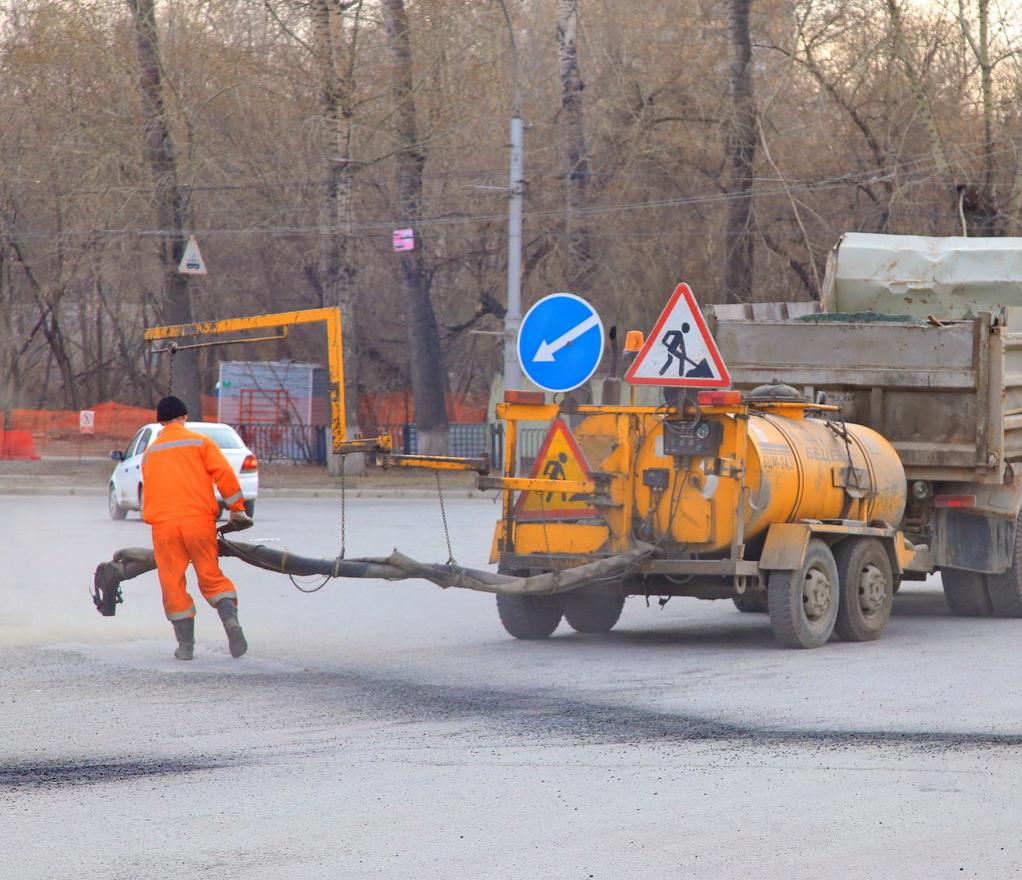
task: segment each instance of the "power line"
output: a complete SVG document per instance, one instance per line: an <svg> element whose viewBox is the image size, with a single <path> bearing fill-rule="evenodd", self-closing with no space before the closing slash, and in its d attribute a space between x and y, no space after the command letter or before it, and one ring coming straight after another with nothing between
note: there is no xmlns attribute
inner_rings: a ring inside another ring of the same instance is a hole
<svg viewBox="0 0 1022 880"><path fill-rule="evenodd" d="M758 199L809 193L888 182L921 184L941 175L932 159L916 159L882 169L870 170L813 181L794 182L773 189L752 191L751 198ZM339 235L369 237L389 235L394 228L409 225L412 221L399 218L336 227L317 224L190 228L186 232L205 237L251 235L280 236L313 235ZM616 213L721 204L751 196L721 191L641 201L603 204L584 207L577 212L580 216L593 217ZM116 237L152 238L178 234L174 229L143 229L127 227L80 230L71 229L58 231L46 230L5 233L5 239L16 241L61 240L75 238L98 239ZM478 223L507 222L505 213L484 213L426 217L411 224L419 228L435 228ZM563 216L565 209L560 207L525 211L523 216L537 219ZM996 151L992 155L1016 152L1014 146ZM904 177L926 173L921 178L905 181ZM766 178L775 184L780 178Z"/></svg>

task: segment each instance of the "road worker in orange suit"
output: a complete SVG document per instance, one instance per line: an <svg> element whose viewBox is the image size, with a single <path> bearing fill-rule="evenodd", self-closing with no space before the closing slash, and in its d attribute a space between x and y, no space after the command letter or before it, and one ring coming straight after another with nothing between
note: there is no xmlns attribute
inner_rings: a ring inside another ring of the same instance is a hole
<svg viewBox="0 0 1022 880"><path fill-rule="evenodd" d="M253 523L244 510L243 495L237 477L221 451L211 439L186 429L187 407L178 397L166 396L157 405L157 419L164 427L144 454L142 468L144 490L142 516L152 527L153 546L166 615L172 623L178 643L174 656L181 661L193 658L195 606L186 588L185 572L189 563L193 566L202 595L218 612L224 626L231 655L239 658L247 651L247 643L237 615L237 596L234 584L224 575L219 566L216 528L219 506L213 492L214 482L230 512L230 520L244 528Z"/></svg>

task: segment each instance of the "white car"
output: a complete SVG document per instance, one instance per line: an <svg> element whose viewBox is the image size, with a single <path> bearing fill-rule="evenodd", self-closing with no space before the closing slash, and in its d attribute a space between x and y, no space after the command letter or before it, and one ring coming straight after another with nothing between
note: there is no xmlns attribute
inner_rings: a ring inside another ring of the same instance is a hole
<svg viewBox="0 0 1022 880"><path fill-rule="evenodd" d="M150 423L140 428L123 451L117 450L112 452L110 457L118 462L111 476L108 494L108 508L111 519L124 520L129 510L142 510L143 486L141 465L143 453L164 427L158 423ZM184 425L188 430L208 436L216 443L238 476L245 501L245 509L249 516L254 516L255 501L258 495L258 461L256 456L245 444L235 429L228 424L204 422L188 422ZM217 500L223 501L219 491L214 489Z"/></svg>

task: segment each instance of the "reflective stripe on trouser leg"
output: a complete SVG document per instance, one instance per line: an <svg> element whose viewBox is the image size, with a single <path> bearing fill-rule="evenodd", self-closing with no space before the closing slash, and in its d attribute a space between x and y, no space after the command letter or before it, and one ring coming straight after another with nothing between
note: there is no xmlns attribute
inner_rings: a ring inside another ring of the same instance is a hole
<svg viewBox="0 0 1022 880"><path fill-rule="evenodd" d="M218 603L224 599L233 599L237 604L237 594L233 591L228 592L224 592L212 595L206 595L205 597L208 602L215 607Z"/></svg>
<svg viewBox="0 0 1022 880"><path fill-rule="evenodd" d="M166 616L170 621L195 617L195 606L186 588L185 571L191 559L178 522L153 524L152 529L154 556L156 562Z"/></svg>
<svg viewBox="0 0 1022 880"><path fill-rule="evenodd" d="M192 518L180 522L181 533L193 566L197 575L199 587L203 595L211 605L224 598L237 598L234 584L224 575L219 566L216 527L215 520L202 518Z"/></svg>

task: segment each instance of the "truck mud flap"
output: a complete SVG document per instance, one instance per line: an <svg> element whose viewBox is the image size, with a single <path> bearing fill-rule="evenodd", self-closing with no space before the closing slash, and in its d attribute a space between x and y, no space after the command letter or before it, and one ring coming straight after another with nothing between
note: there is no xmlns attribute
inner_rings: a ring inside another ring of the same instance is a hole
<svg viewBox="0 0 1022 880"><path fill-rule="evenodd" d="M1016 519L953 508L943 508L935 511L933 520L934 532L932 547L933 562L937 566L989 573L1002 573L1012 562L1015 537Z"/></svg>

